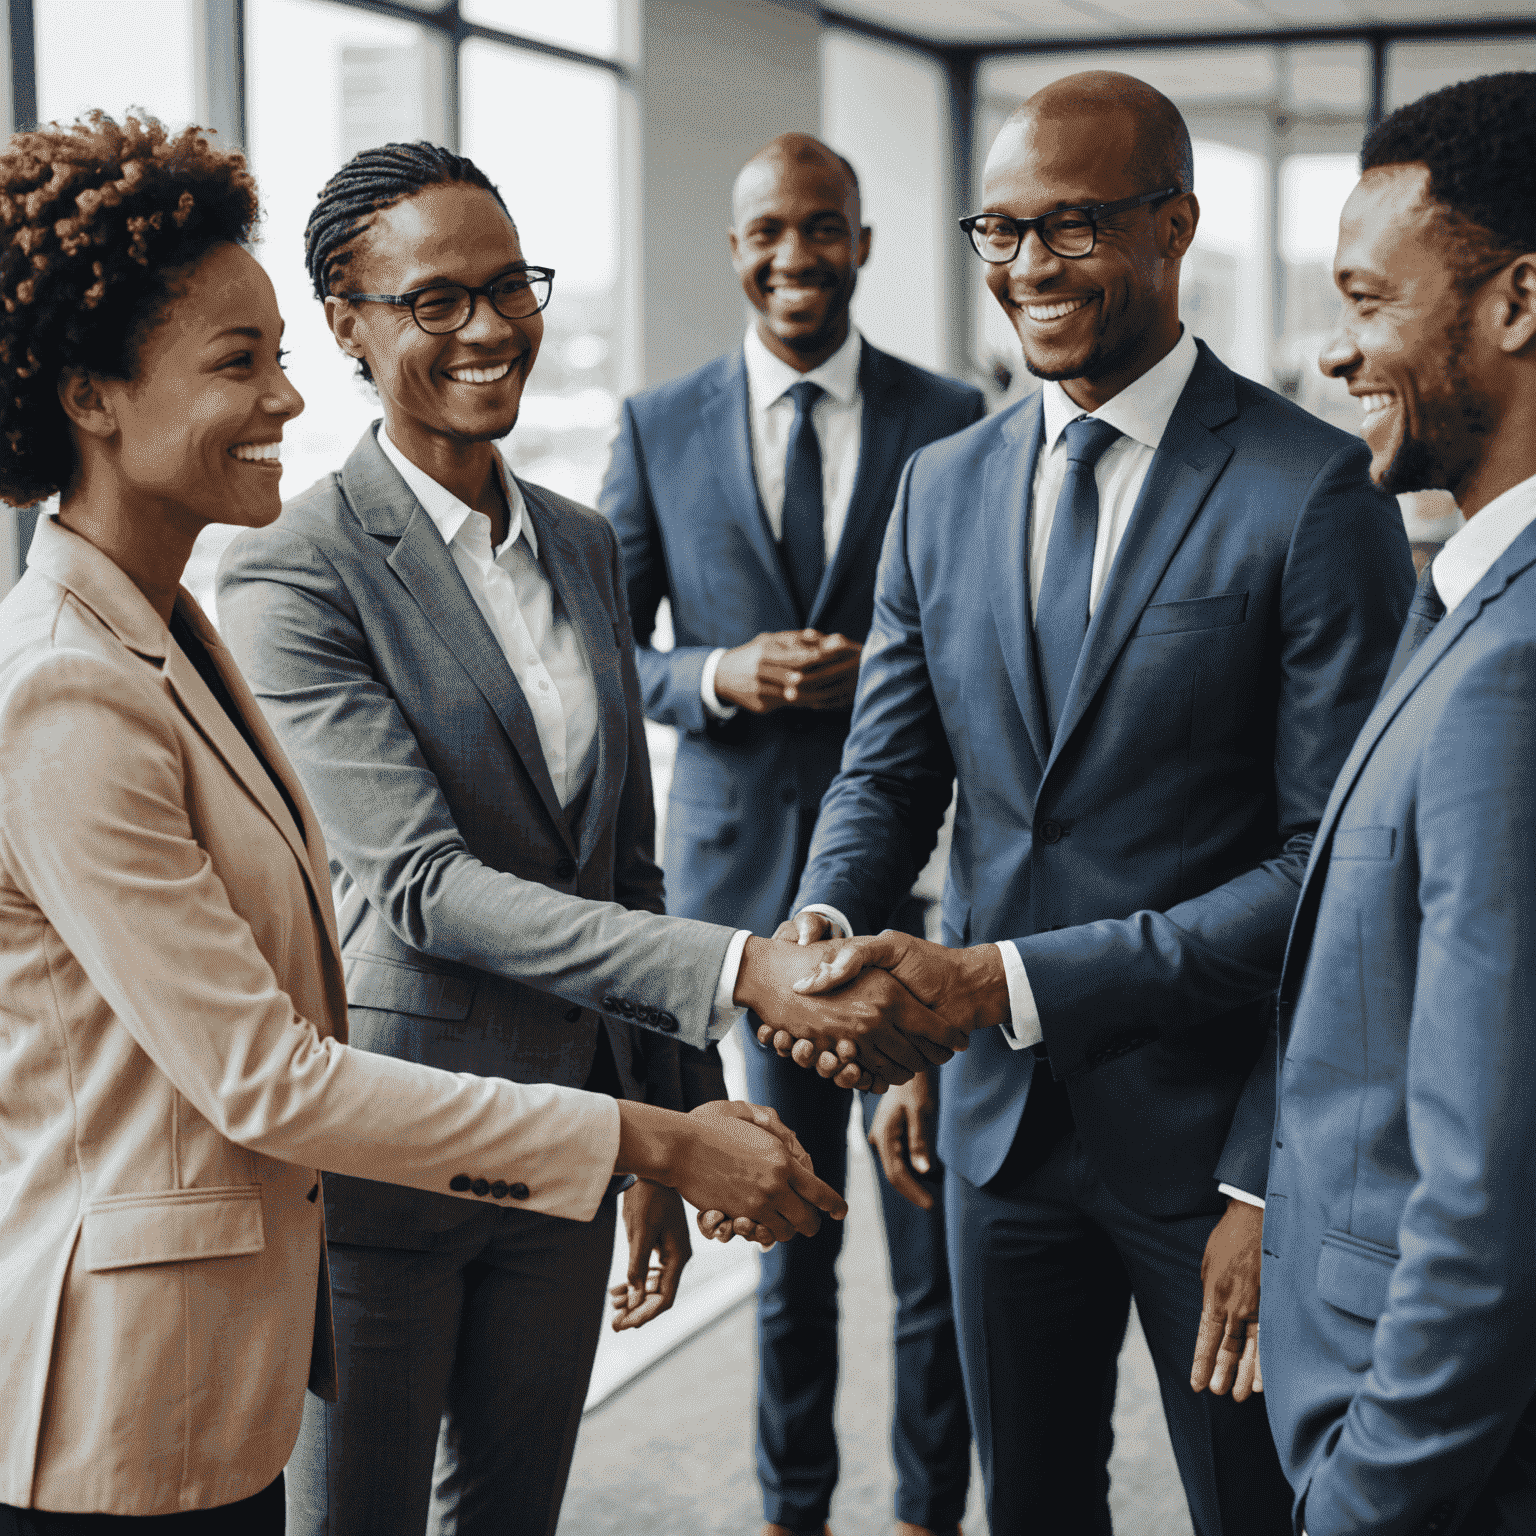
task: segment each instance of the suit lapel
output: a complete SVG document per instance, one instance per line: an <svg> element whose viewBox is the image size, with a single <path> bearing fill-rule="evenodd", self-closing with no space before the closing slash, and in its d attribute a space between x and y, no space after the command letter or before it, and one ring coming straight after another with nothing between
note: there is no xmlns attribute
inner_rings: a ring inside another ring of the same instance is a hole
<svg viewBox="0 0 1536 1536"><path fill-rule="evenodd" d="M1378 700L1344 762L1328 798L1314 840L1288 942L1282 971L1280 997L1294 1001L1310 947L1326 874L1332 835L1346 800L1382 736L1422 682L1481 613L1485 606L1499 597L1514 577L1536 562L1536 528L1522 533L1453 612L1445 616L1418 648L1391 687Z"/></svg>
<svg viewBox="0 0 1536 1536"><path fill-rule="evenodd" d="M627 741L625 693L612 617L590 580L586 579L584 562L560 527L556 514L525 484L519 481L540 548L540 561L583 645L596 696L598 757L591 791L580 831L579 859L584 863L611 819L610 802L620 794L625 763L616 750Z"/></svg>
<svg viewBox="0 0 1536 1536"><path fill-rule="evenodd" d="M541 749L531 710L486 621L468 591L439 532L385 456L370 427L345 465L341 476L346 499L363 527L372 535L397 541L386 560L444 645L469 675L503 728L558 833L572 853L576 852Z"/></svg>
<svg viewBox="0 0 1536 1536"><path fill-rule="evenodd" d="M1050 743L1040 681L1030 606L1029 533L1029 506L1035 468L1043 439L1043 412L1039 394L1018 408L1004 435L1011 449L988 456L982 491L981 516L988 548L990 605L1004 660L1031 744L1042 769L1050 756Z"/></svg>
<svg viewBox="0 0 1536 1536"><path fill-rule="evenodd" d="M1200 358L1161 439L1087 631L1075 674L1064 702L1051 757L1064 747L1136 626L1178 548L1233 451L1210 430L1236 415L1235 392L1230 372L1202 347Z"/></svg>
<svg viewBox="0 0 1536 1536"><path fill-rule="evenodd" d="M873 526L882 528L892 509L888 490L893 470L899 470L905 457L903 450L911 417L911 401L904 401L885 356L865 342L861 345L860 376L862 403L859 456L853 489L844 525L806 622L819 629L825 612L831 607L845 579L858 563L866 534Z"/></svg>
<svg viewBox="0 0 1536 1536"><path fill-rule="evenodd" d="M777 547L761 506L752 459L747 381L744 361L738 353L717 392L703 405L701 416L715 471L729 514L741 529L762 565L764 579L788 618L782 628L800 628L799 608L790 589Z"/></svg>

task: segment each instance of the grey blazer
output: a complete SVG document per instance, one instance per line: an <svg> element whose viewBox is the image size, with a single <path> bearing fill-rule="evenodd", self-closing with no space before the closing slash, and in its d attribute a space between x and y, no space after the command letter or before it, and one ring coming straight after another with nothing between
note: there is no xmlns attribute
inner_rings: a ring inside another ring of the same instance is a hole
<svg viewBox="0 0 1536 1536"><path fill-rule="evenodd" d="M597 765L584 810L574 827L557 800L527 702L439 533L383 453L370 427L342 468L287 504L276 524L240 534L219 565L218 606L223 635L301 778L329 844L354 1045L400 1058L517 1081L581 1086L591 1069L599 1028L606 1029L626 1095L681 1109L724 1094L716 1052L702 1048L730 930L663 915L663 877L653 858L654 808L640 697L615 537L603 517L555 493L520 480L546 572L579 634L596 682L600 712Z"/></svg>

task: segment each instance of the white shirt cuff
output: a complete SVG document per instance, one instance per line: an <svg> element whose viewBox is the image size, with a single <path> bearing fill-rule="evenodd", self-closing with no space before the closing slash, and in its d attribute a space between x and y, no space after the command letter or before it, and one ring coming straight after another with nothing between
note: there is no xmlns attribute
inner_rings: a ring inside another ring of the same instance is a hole
<svg viewBox="0 0 1536 1536"><path fill-rule="evenodd" d="M752 936L750 930L740 930L734 934L726 951L714 1000L707 1037L713 1042L722 1039L748 1011L733 1001L746 941Z"/></svg>
<svg viewBox="0 0 1536 1536"><path fill-rule="evenodd" d="M835 936L839 938L848 938L853 936L852 928L847 918L837 909L829 905L814 903L800 909L795 915L799 916L799 912L813 912L827 917L838 931Z"/></svg>
<svg viewBox="0 0 1536 1536"><path fill-rule="evenodd" d="M722 647L712 651L705 662L701 676L700 691L702 701L707 711L717 719L726 720L732 718L738 712L737 707L722 704L715 691L714 683L719 664L726 653L726 648Z"/></svg>
<svg viewBox="0 0 1536 1536"><path fill-rule="evenodd" d="M1014 1050L1026 1049L1043 1042L1043 1033L1035 1000L1017 945L1011 941L1000 941L997 946L1001 954L1008 986L1010 1017L1001 1026L1003 1037Z"/></svg>
<svg viewBox="0 0 1536 1536"><path fill-rule="evenodd" d="M1251 1194L1227 1184L1222 1183L1217 1186L1221 1193L1245 1203L1261 1209L1265 1208L1264 1200Z"/></svg>

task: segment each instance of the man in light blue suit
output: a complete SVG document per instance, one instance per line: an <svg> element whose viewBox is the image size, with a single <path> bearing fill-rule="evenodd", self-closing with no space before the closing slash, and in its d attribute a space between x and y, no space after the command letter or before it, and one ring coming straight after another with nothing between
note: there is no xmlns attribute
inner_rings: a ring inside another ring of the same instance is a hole
<svg viewBox="0 0 1536 1536"><path fill-rule="evenodd" d="M789 911L821 799L839 766L883 536L903 464L916 449L972 424L984 413L981 393L875 349L850 325L849 302L871 245L853 169L813 137L783 134L745 166L734 188L731 254L755 318L741 349L627 402L600 504L619 536L646 714L680 731L663 856L670 913L772 933ZM769 1534L822 1532L839 1469L833 1419L837 1379L837 1264L842 1227L830 1224L815 1239L766 1254L759 1292L758 1464ZM897 1536L951 1536L965 1505L971 1454L945 1265L940 1184L931 1177L910 1205L884 1179L879 1183L897 1304L893 1443L898 1472ZM746 1036L750 1096L777 1109L829 1181L843 1187L852 1094L765 1051ZM922 931L920 904L898 913L911 879L882 903L880 918ZM650 643L660 601L669 601L675 644L665 651ZM863 1097L866 1124L877 1100Z"/></svg>
<svg viewBox="0 0 1536 1536"><path fill-rule="evenodd" d="M1344 315L1321 363L1362 399L1374 478L1389 490L1450 489L1468 521L1427 567L1385 689L1338 778L1320 826L1287 953L1281 990L1279 1105L1264 1231L1263 1350L1270 1418L1297 1497L1296 1527L1317 1536L1490 1536L1536 1529L1536 726L1536 73L1489 76L1439 92L1394 113L1365 140L1362 179L1345 207L1335 269Z"/></svg>
<svg viewBox="0 0 1536 1536"><path fill-rule="evenodd" d="M1290 1498L1252 1381L1260 1219L1273 1117L1273 1058L1265 1049L1286 932L1328 789L1378 690L1411 595L1412 567L1397 505L1369 484L1363 445L1225 368L1178 320L1178 271L1198 219L1188 133L1173 104L1138 80L1101 72L1060 81L1023 104L987 159L983 214L964 221L1043 394L914 456L889 526L844 765L824 804L796 906L835 912L848 932L868 933L929 851L955 777L959 796L943 915L947 949L895 934L850 945L853 959L885 964L952 1024L986 1027L944 1072L939 1125L958 1331L993 1532L1107 1533L1110 1426L1118 1356L1134 1294L1197 1533L1232 1536L1288 1531ZM912 1085L888 1099L898 1141L921 1116ZM833 921L800 912L809 931Z"/></svg>

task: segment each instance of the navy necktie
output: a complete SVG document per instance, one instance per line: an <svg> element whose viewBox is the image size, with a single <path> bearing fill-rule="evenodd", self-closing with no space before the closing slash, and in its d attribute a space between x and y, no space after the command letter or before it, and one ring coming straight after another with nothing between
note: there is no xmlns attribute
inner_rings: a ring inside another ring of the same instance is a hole
<svg viewBox="0 0 1536 1536"><path fill-rule="evenodd" d="M1431 560L1421 573L1409 613L1381 690L1383 694L1392 686L1420 646L1433 630L1447 610L1433 582Z"/></svg>
<svg viewBox="0 0 1536 1536"><path fill-rule="evenodd" d="M820 385L802 380L788 390L797 412L791 430L785 466L781 548L792 591L798 603L802 621L808 620L826 563L821 449L812 420L813 407L825 392Z"/></svg>
<svg viewBox="0 0 1536 1536"><path fill-rule="evenodd" d="M1086 416L1068 424L1063 433L1069 463L1055 509L1035 617L1036 639L1049 728L1053 737L1079 657L1089 622L1089 599L1099 511L1095 466L1106 450L1122 435L1114 426Z"/></svg>

